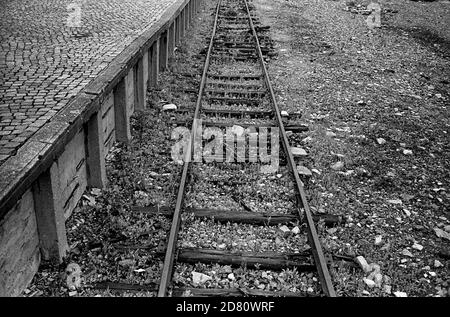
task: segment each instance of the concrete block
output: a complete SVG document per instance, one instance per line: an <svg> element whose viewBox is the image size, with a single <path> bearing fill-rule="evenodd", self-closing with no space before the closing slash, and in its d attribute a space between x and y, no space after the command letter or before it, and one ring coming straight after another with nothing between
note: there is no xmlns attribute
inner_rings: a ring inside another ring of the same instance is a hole
<svg viewBox="0 0 450 317"><path fill-rule="evenodd" d="M104 152L105 157L115 141L115 124L114 101L114 95L111 91L106 97L101 105L102 121L103 136Z"/></svg>
<svg viewBox="0 0 450 317"><path fill-rule="evenodd" d="M183 9L180 14L180 41L183 37L184 39L186 28L186 18L185 9Z"/></svg>
<svg viewBox="0 0 450 317"><path fill-rule="evenodd" d="M144 59L140 58L137 63L134 67L135 79L134 85L135 91L135 109L138 110L144 110L145 106L145 103L146 91L144 88L144 77L143 64L143 60Z"/></svg>
<svg viewBox="0 0 450 317"><path fill-rule="evenodd" d="M175 28L176 30L175 24L175 20L171 25L169 29L168 43L168 47L169 57L173 56L174 50L176 45L175 36Z"/></svg>
<svg viewBox="0 0 450 317"><path fill-rule="evenodd" d="M0 297L11 296L19 296L31 281L38 268L40 260L39 243L39 239L36 221L33 194L29 188L22 196L15 205L0 222Z"/></svg>
<svg viewBox="0 0 450 317"><path fill-rule="evenodd" d="M126 103L128 107L128 111L130 115L134 113L135 105L135 90L134 86L135 78L134 80L135 75L134 71L129 71L126 77L125 76L126 94Z"/></svg>
<svg viewBox="0 0 450 317"><path fill-rule="evenodd" d="M72 213L81 197L87 185L86 155L84 142L85 138L84 130L81 130L66 146L64 152L58 157L57 162L59 174L59 181L61 189L61 195L64 218L68 219Z"/></svg>
<svg viewBox="0 0 450 317"><path fill-rule="evenodd" d="M114 94L114 101L115 123L115 129L116 137L117 141L127 144L131 141L131 132L129 119L131 114L130 106L128 105L127 92L128 89L126 83L126 77L115 87Z"/></svg>
<svg viewBox="0 0 450 317"><path fill-rule="evenodd" d="M148 53L148 49L144 54L142 58L143 64L143 72L144 86L144 90L146 93L148 86L149 72L148 61L149 63Z"/></svg>
<svg viewBox="0 0 450 317"><path fill-rule="evenodd" d="M159 51L160 41L158 38L152 45L150 49L149 56L149 86L152 87L156 87L159 73Z"/></svg>
<svg viewBox="0 0 450 317"><path fill-rule="evenodd" d="M180 45L179 44L181 40L181 13L175 20L175 39L176 45Z"/></svg>
<svg viewBox="0 0 450 317"><path fill-rule="evenodd" d="M191 1L186 5L187 11L186 9L187 13L186 11L187 17L187 28L191 28L190 27L192 16L192 1Z"/></svg>
<svg viewBox="0 0 450 317"><path fill-rule="evenodd" d="M41 254L44 259L57 263L61 263L68 249L63 208L64 203L62 193L62 187L60 183L60 173L56 161L48 170L41 174L33 185L33 191L36 215L39 237Z"/></svg>
<svg viewBox="0 0 450 317"><path fill-rule="evenodd" d="M101 113L96 113L91 117L86 126L87 130L85 133L87 134L87 147L88 151L87 154L88 182L88 186L99 188L102 188L106 186L107 182L104 149L104 137L102 125L102 118Z"/></svg>
<svg viewBox="0 0 450 317"><path fill-rule="evenodd" d="M168 65L168 54L169 56L168 47L168 33L166 30L161 36L159 42L160 43L159 48L159 69L160 71L164 71L167 69Z"/></svg>

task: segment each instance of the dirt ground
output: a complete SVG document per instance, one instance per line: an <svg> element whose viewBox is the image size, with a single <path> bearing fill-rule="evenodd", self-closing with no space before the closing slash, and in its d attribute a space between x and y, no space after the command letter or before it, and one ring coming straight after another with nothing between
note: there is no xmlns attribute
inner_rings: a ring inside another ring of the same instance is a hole
<svg viewBox="0 0 450 317"><path fill-rule="evenodd" d="M310 130L301 142L308 150L312 159L308 167L317 171L308 185L310 201L314 211L343 215L347 218L346 226L321 231L325 249L339 254L364 257L368 265L362 264L365 271L336 267L332 272L338 296L448 296L449 292L449 184L449 114L448 110L450 63L450 2L381 1L381 27L370 28L364 11L369 1L283 0L254 0L264 23L272 26L272 36L276 40L279 57L267 66L279 99L280 107L289 112L302 111L304 122L309 124Z"/></svg>
<svg viewBox="0 0 450 317"><path fill-rule="evenodd" d="M448 22L450 2L381 1L381 27L370 28L367 22L367 1L289 0L253 0L263 24L270 25L278 56L267 64L280 108L291 113L302 112L301 122L309 125L309 132L289 137L292 145L304 147L310 155L303 164L314 174L306 184L312 212L342 215L346 220L346 224L332 228L318 227L325 251L360 259L361 267L350 268L337 262L330 270L338 296L449 296L450 215L447 206L449 202L449 124L448 103L450 96L450 26ZM133 143L128 147L116 147L108 158L108 174L110 185L106 190L93 189L85 193L79 208L66 223L71 252L64 264L57 266L43 264L23 296L154 296L163 261L157 250L170 228L170 219L135 211L131 206L171 206L175 200L181 167L170 158L171 134L174 117L161 111L162 105L171 102L192 107L196 99L181 90L197 88L203 64L199 54L205 47L204 37L209 36L213 3L209 2L208 7L197 21L196 34L190 34L178 49L169 72L161 74L160 86L148 92L148 111L133 118ZM81 267L81 285L76 291L67 286L65 269L71 261ZM207 231L225 229L208 222L197 222L191 231L180 233L196 238L199 243ZM141 285L139 290L102 290L94 286L105 281ZM272 228L250 233L270 246ZM299 283L298 273L286 271L283 280ZM239 243L248 239L249 232L240 233ZM180 271L176 271L175 280L184 278ZM232 237L224 236L222 240L231 241ZM298 239L291 238L292 244L298 244Z"/></svg>

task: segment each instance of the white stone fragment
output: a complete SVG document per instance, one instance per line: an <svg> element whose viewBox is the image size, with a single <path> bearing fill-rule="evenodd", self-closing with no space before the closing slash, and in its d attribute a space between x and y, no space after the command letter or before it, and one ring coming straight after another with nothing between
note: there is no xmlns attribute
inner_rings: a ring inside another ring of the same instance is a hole
<svg viewBox="0 0 450 317"><path fill-rule="evenodd" d="M237 125L233 125L231 130L235 135L239 137L244 135L245 131L245 129L241 126Z"/></svg>
<svg viewBox="0 0 450 317"><path fill-rule="evenodd" d="M331 167L332 169L337 171L341 170L344 166L344 163L341 161L339 161L331 165Z"/></svg>
<svg viewBox="0 0 450 317"><path fill-rule="evenodd" d="M290 232L290 229L285 225L284 225L280 227L280 230L284 233Z"/></svg>
<svg viewBox="0 0 450 317"><path fill-rule="evenodd" d="M200 273L193 271L192 274L192 280L195 285L203 284L204 283L212 279L211 277L205 274L201 273Z"/></svg>
<svg viewBox="0 0 450 317"><path fill-rule="evenodd" d="M300 175L307 176L312 176L312 173L307 167L299 165L297 167L297 171Z"/></svg>
<svg viewBox="0 0 450 317"><path fill-rule="evenodd" d="M356 173L355 172L354 170L348 170L345 172L338 172L345 176L350 176Z"/></svg>
<svg viewBox="0 0 450 317"><path fill-rule="evenodd" d="M434 228L434 230L437 236L441 238L446 238L444 239L450 240L450 233L443 230L439 228Z"/></svg>
<svg viewBox="0 0 450 317"><path fill-rule="evenodd" d="M394 295L397 297L408 297L407 294L407 293L399 291L395 292L394 291Z"/></svg>
<svg viewBox="0 0 450 317"><path fill-rule="evenodd" d="M380 273L376 273L374 277L374 281L377 287L381 287L381 286L383 279L383 275Z"/></svg>
<svg viewBox="0 0 450 317"><path fill-rule="evenodd" d="M165 111L173 110L177 110L177 106L174 104L167 104L163 106L162 110Z"/></svg>
<svg viewBox="0 0 450 317"><path fill-rule="evenodd" d="M403 152L404 155L412 155L413 154L412 150L404 149Z"/></svg>
<svg viewBox="0 0 450 317"><path fill-rule="evenodd" d="M375 245L377 245L377 246L381 244L382 242L382 235L377 235L375 238Z"/></svg>
<svg viewBox="0 0 450 317"><path fill-rule="evenodd" d="M292 153L294 157L303 157L308 155L306 151L302 148L296 147L291 147L291 153Z"/></svg>
<svg viewBox="0 0 450 317"><path fill-rule="evenodd" d="M392 200L387 200L387 202L393 204L397 204L401 205L402 203L403 202L399 199L394 199Z"/></svg>
<svg viewBox="0 0 450 317"><path fill-rule="evenodd" d="M367 286L370 286L368 287L373 288L376 284L373 280L365 278L363 280Z"/></svg>
<svg viewBox="0 0 450 317"><path fill-rule="evenodd" d="M358 256L357 258L356 256L356 261L363 270L364 272L369 273L370 271L370 267L366 260L363 256Z"/></svg>
<svg viewBox="0 0 450 317"><path fill-rule="evenodd" d="M413 257L413 255L409 250L405 249L402 251L402 255L410 257Z"/></svg>
<svg viewBox="0 0 450 317"><path fill-rule="evenodd" d="M336 233L338 229L335 227L334 228L330 228L326 230L328 233L332 235L332 234Z"/></svg>
<svg viewBox="0 0 450 317"><path fill-rule="evenodd" d="M303 143L307 143L311 141L312 141L312 137L309 136L303 139L302 140Z"/></svg>
<svg viewBox="0 0 450 317"><path fill-rule="evenodd" d="M369 276L368 278L373 279L375 275L375 274L380 273L381 269L381 268L378 264L374 263L370 263L372 264L369 264L369 271L373 272Z"/></svg>
<svg viewBox="0 0 450 317"><path fill-rule="evenodd" d="M66 283L69 290L75 290L81 287L81 267L76 263L70 263L66 268L65 273L66 271Z"/></svg>

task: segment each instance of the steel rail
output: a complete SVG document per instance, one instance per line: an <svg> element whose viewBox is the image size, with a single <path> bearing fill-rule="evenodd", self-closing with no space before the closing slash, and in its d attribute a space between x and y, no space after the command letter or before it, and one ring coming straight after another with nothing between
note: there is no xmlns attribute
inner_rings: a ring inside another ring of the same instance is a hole
<svg viewBox="0 0 450 317"><path fill-rule="evenodd" d="M205 62L197 100L191 132L191 135L185 156L181 180L178 192L177 199L170 232L169 239L165 256L158 293L158 297L165 297L167 294L167 290L172 278L172 272L176 250L176 246L180 224L182 203L183 203L189 169L192 156L195 136L198 128L198 123L197 119L200 111L203 92L205 87L207 74L209 67L211 54L218 23L218 14L222 0L219 0L216 8L214 25L207 55Z"/></svg>
<svg viewBox="0 0 450 317"><path fill-rule="evenodd" d="M247 0L243 0L245 4L251 29L256 42L256 46L263 71L264 76L273 104L282 138L282 142L288 159L288 163L294 176L297 190L300 196L302 206L298 206L297 210L299 215L300 219L304 220L305 217L308 228L308 238L318 272L322 288L322 289L327 296L335 297L336 295L328 269L325 258L316 229L303 186L299 176L296 171L296 167L293 155L290 149L289 142L285 131L280 112L265 64L258 37L251 16ZM301 211L302 207L304 211L304 216Z"/></svg>

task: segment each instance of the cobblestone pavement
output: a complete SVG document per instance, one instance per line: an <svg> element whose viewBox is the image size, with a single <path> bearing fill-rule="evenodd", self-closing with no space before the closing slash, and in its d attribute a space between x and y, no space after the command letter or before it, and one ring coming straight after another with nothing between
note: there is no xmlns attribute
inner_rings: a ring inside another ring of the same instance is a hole
<svg viewBox="0 0 450 317"><path fill-rule="evenodd" d="M16 151L26 140L52 117L56 112L62 108L116 56L146 29L152 26L170 6L178 0L4 0L0 0L0 164ZM81 20L77 20L78 12L81 13Z"/></svg>

